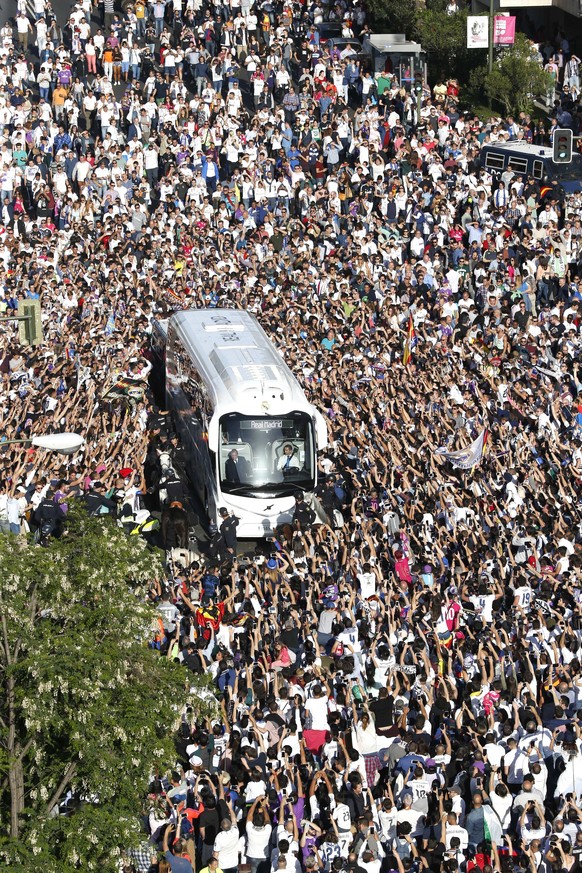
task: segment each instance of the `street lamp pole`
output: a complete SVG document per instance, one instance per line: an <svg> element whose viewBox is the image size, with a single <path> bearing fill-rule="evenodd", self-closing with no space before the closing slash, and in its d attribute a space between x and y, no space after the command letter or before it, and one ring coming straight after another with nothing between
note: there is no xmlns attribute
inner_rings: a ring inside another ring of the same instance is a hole
<svg viewBox="0 0 582 873"><path fill-rule="evenodd" d="M70 432L51 434L36 436L29 438L5 440L0 442L0 449L4 446L17 444L24 445L31 445L37 448L41 448L67 455L73 454L83 446L85 441L81 435Z"/></svg>
<svg viewBox="0 0 582 873"><path fill-rule="evenodd" d="M493 69L494 32L494 0L489 0L489 7L488 30L489 35L488 54L488 70L490 74Z"/></svg>

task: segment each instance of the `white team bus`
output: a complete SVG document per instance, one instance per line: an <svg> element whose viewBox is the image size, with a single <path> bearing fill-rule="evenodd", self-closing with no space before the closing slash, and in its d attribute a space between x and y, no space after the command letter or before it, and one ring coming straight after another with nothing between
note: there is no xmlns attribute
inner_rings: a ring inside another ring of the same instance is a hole
<svg viewBox="0 0 582 873"><path fill-rule="evenodd" d="M317 452L327 446L327 426L324 418L309 402L293 374L253 316L241 310L204 309L179 312L153 326L152 347L159 357L165 356L166 401L175 418L187 457L187 473L208 513L209 520L219 522L217 511L223 505L240 518L238 537L254 538L271 535L276 527L291 520L296 490L312 492L317 481Z"/></svg>

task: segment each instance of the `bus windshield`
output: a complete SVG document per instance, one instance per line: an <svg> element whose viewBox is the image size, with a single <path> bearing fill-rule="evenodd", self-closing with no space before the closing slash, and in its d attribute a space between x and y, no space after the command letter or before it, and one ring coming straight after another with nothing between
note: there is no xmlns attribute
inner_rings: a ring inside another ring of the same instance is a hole
<svg viewBox="0 0 582 873"><path fill-rule="evenodd" d="M312 489L315 482L314 434L312 420L306 413L295 412L282 416L247 416L236 413L223 416L220 421L220 450L218 455L220 487L224 492L287 491L292 487Z"/></svg>

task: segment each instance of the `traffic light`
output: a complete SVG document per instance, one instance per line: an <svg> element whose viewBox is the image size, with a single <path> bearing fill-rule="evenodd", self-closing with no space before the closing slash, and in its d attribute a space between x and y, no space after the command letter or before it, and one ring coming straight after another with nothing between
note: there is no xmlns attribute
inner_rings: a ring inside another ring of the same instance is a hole
<svg viewBox="0 0 582 873"><path fill-rule="evenodd" d="M36 299L25 299L19 301L18 308L18 317L23 319L18 321L19 331L19 341L21 345L39 345L43 340L43 335L41 317L41 309L40 300Z"/></svg>
<svg viewBox="0 0 582 873"><path fill-rule="evenodd" d="M414 77L414 82L413 89L416 94L422 94L423 88L423 76L421 72L415 72Z"/></svg>
<svg viewBox="0 0 582 873"><path fill-rule="evenodd" d="M553 163L571 163L573 150L573 132L569 129L555 129L553 136Z"/></svg>

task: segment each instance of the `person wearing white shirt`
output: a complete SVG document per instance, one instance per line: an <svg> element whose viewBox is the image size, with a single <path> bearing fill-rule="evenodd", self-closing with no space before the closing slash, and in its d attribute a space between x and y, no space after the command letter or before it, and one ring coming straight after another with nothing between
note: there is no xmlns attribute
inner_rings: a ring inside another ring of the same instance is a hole
<svg viewBox="0 0 582 873"><path fill-rule="evenodd" d="M289 443L284 445L283 449L283 453L277 461L277 466L278 470L283 472L292 470L293 469L298 470L300 465L297 451L291 443Z"/></svg>
<svg viewBox="0 0 582 873"><path fill-rule="evenodd" d="M577 741L576 749L563 749L562 756L566 767L558 779L557 785L554 796L557 799L565 796L569 793L579 796L582 792L582 758L580 754L580 741Z"/></svg>
<svg viewBox="0 0 582 873"><path fill-rule="evenodd" d="M365 563L363 567L363 572L357 574L357 578L360 586L360 595L363 600L373 597L376 593L377 577L376 573L372 569L369 563Z"/></svg>
<svg viewBox="0 0 582 873"><path fill-rule="evenodd" d="M241 844L241 840L238 830L235 815L229 800L229 805L231 818L221 820L220 830L215 839L213 849L215 858L217 856L219 867L225 873L237 873L238 869Z"/></svg>
<svg viewBox="0 0 582 873"><path fill-rule="evenodd" d="M493 733L488 733L486 736L486 742L483 748L483 752L487 755L487 760L493 769L500 766L506 750L503 746L495 741L495 737Z"/></svg>
<svg viewBox="0 0 582 873"><path fill-rule="evenodd" d="M460 793L460 788L455 784L450 790L450 794L452 806L451 812L457 816L457 823L462 826L464 824L466 808L465 802Z"/></svg>
<svg viewBox="0 0 582 873"><path fill-rule="evenodd" d="M271 856L271 871L274 873L279 870L284 870L288 873L301 873L301 867L297 858L293 852L288 839L282 839L274 850Z"/></svg>
<svg viewBox="0 0 582 873"><path fill-rule="evenodd" d="M324 694L320 685L316 684L312 690L312 696L309 696L305 704L305 708L311 717L311 730L316 731L329 731L328 714L328 704L329 700L328 696Z"/></svg>
<svg viewBox="0 0 582 873"><path fill-rule="evenodd" d="M0 533L5 534L10 534L10 526L8 518L8 494L5 492L0 493Z"/></svg>
<svg viewBox="0 0 582 873"><path fill-rule="evenodd" d="M490 799L491 805L499 820L504 831L508 830L511 820L511 815L513 804L513 798L504 782L499 781L495 786L494 790L490 790ZM491 785L496 777L494 773L491 773Z"/></svg>
<svg viewBox="0 0 582 873"><path fill-rule="evenodd" d="M402 797L403 807L397 813L397 825L407 821L411 826L411 837L420 836L424 827L425 816L418 810L412 809L412 803L413 799L412 794L409 792Z"/></svg>
<svg viewBox="0 0 582 873"><path fill-rule="evenodd" d="M534 806L526 806L523 810L520 820L520 829L522 841L527 849L534 840L542 840L546 835L546 824L543 812L543 807L536 802Z"/></svg>
<svg viewBox="0 0 582 873"><path fill-rule="evenodd" d="M6 507L8 524L10 528L10 532L16 535L20 534L21 516L25 510L26 503L18 498L9 495L7 498L7 503Z"/></svg>
<svg viewBox="0 0 582 873"><path fill-rule="evenodd" d="M342 855L346 851L350 844L352 839L351 830L351 819L349 807L346 803L340 801L336 806L332 814L332 818L336 823L340 848Z"/></svg>
<svg viewBox="0 0 582 873"><path fill-rule="evenodd" d="M508 786L514 795L517 794L523 780L524 768L527 762L527 755L520 749L517 746L516 740L511 736L508 740L508 750L504 757L504 769Z"/></svg>
<svg viewBox="0 0 582 873"><path fill-rule="evenodd" d="M246 785L244 793L244 798L246 803L253 803L256 799L266 795L266 784L262 776L261 772L258 768L252 770L251 779ZM241 743L241 752L244 747L244 743ZM247 740L246 745L250 745Z"/></svg>
<svg viewBox="0 0 582 873"><path fill-rule="evenodd" d="M539 760L530 765L530 770L534 780L534 787L545 799L547 787L548 773L546 765L541 761Z"/></svg>
<svg viewBox="0 0 582 873"><path fill-rule="evenodd" d="M404 790L406 792L411 791L413 796L413 801L412 808L419 811L425 815L428 813L428 807L429 785L425 777L423 769L420 766L415 768L413 778L406 782Z"/></svg>
<svg viewBox="0 0 582 873"><path fill-rule="evenodd" d="M247 816L246 829L246 861L251 867L251 873L256 873L257 869L269 857L269 847L272 831L272 827L264 798L257 798L251 807Z"/></svg>
<svg viewBox="0 0 582 873"><path fill-rule="evenodd" d="M455 837L459 838L460 844L459 848L462 854L468 847L468 833L466 829L457 824L457 816L453 813L449 813L446 819L445 828L445 846L448 851L451 847L451 840Z"/></svg>
<svg viewBox="0 0 582 873"><path fill-rule="evenodd" d="M352 742L355 749L361 754L365 756L377 756L378 752L379 744L374 722L367 713L364 713L355 725L352 734Z"/></svg>

